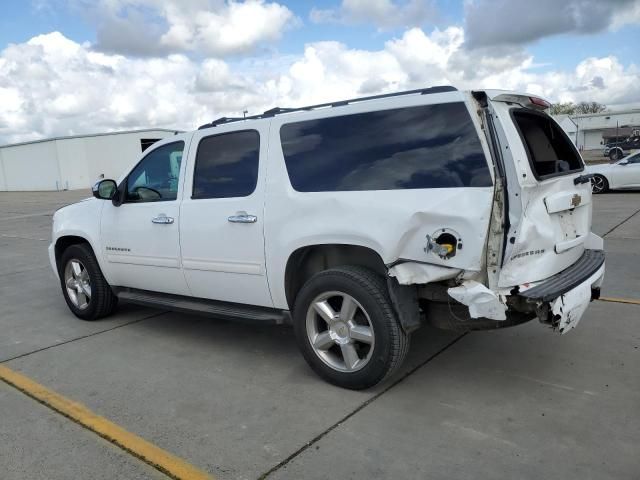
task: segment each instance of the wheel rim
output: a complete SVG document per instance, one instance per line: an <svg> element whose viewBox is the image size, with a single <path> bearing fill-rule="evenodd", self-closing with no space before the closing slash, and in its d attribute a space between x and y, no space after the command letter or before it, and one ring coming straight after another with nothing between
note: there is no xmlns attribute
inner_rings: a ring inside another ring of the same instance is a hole
<svg viewBox="0 0 640 480"><path fill-rule="evenodd" d="M370 361L375 346L375 333L369 315L357 300L344 292L330 291L317 296L311 303L308 309L306 319L306 329L309 342L316 355L326 364L333 369L342 372L355 372L365 367Z"/></svg>
<svg viewBox="0 0 640 480"><path fill-rule="evenodd" d="M592 192L597 193L601 193L604 189L604 178L599 176L594 176L596 177L592 177L591 182L592 188Z"/></svg>
<svg viewBox="0 0 640 480"><path fill-rule="evenodd" d="M64 277L65 285L68 296L74 306L81 310L86 309L89 305L91 298L91 287L89 274L85 266L78 259L70 259L65 266Z"/></svg>

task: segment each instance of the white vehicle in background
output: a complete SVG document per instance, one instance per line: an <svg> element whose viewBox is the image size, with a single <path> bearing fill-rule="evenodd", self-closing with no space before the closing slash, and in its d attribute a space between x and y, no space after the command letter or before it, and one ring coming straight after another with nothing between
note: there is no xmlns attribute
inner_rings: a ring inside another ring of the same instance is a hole
<svg viewBox="0 0 640 480"><path fill-rule="evenodd" d="M609 190L636 189L640 189L640 152L636 152L613 163L592 165L587 166L586 170L594 176L591 179L593 193L603 193Z"/></svg>
<svg viewBox="0 0 640 480"><path fill-rule="evenodd" d="M369 388L396 371L407 354L411 333L426 322L444 329L471 330L501 328L536 319L562 334L576 326L592 299L598 296L605 269L602 239L591 233L591 187L582 159L562 129L545 112L548 102L525 94L496 91L461 92L450 86L430 88L292 109L276 108L246 119L221 118L194 131L156 142L118 181L103 180L94 185L94 198L60 209L54 214L50 258L70 310L81 319L94 320L113 313L119 299L169 309L203 312L218 317L293 324L299 349L313 370L329 382L351 389Z"/></svg>

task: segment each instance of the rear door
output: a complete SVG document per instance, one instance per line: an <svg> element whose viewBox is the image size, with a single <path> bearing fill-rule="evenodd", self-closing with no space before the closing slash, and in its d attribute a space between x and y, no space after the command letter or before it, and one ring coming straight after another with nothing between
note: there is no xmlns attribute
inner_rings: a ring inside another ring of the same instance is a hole
<svg viewBox="0 0 640 480"><path fill-rule="evenodd" d="M189 155L184 197L181 205L180 226L180 242L184 274L192 295L196 297L269 307L273 306L266 276L264 246L264 189L266 166L262 160L266 157L269 123L265 122L252 122L251 127L244 130L230 130L230 126L221 126L200 130L194 134Z"/></svg>
<svg viewBox="0 0 640 480"><path fill-rule="evenodd" d="M591 230L591 190L589 181L582 183L573 181L583 173L584 165L577 150L562 129L551 117L540 111L514 102L510 95L505 101L492 100L491 105L494 115L498 119L497 128L501 152L512 176L508 179L509 201L509 228L506 234L501 271L498 283L500 287L509 287L545 279L563 270L577 261L583 253Z"/></svg>

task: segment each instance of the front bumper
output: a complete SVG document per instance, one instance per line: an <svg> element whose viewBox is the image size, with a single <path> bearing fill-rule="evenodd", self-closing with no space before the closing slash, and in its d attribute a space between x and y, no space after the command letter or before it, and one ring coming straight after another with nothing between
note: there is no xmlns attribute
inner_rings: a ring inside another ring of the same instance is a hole
<svg viewBox="0 0 640 480"><path fill-rule="evenodd" d="M597 298L604 278L605 266L605 255L603 250L591 250L587 249L579 260L568 268L550 278L523 291L518 294L529 303L538 305L538 318L545 323L549 323L561 333L565 333L577 325L592 299Z"/></svg>

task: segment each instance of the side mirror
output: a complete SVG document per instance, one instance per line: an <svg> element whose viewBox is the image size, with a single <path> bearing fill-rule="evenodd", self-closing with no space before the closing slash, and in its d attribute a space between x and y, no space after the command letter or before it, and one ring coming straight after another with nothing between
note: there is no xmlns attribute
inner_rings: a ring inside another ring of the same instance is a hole
<svg viewBox="0 0 640 480"><path fill-rule="evenodd" d="M627 165L629 163L627 159L623 159L618 162L619 165Z"/></svg>
<svg viewBox="0 0 640 480"><path fill-rule="evenodd" d="M104 179L96 182L92 188L93 196L96 198L104 200L108 200L112 199L117 189L117 185L115 181L110 179Z"/></svg>

